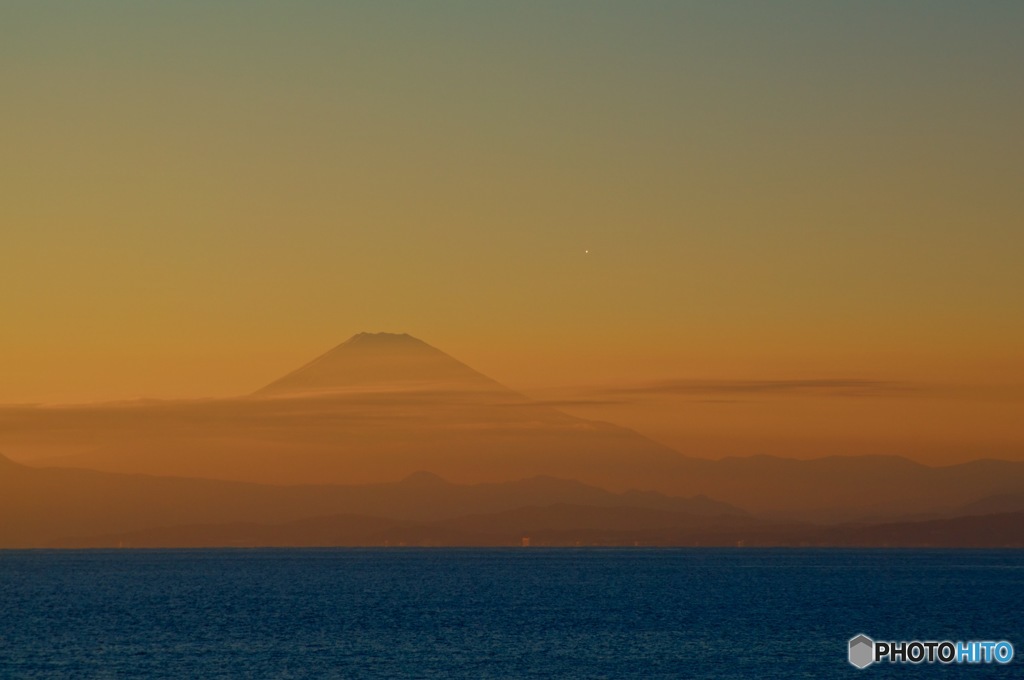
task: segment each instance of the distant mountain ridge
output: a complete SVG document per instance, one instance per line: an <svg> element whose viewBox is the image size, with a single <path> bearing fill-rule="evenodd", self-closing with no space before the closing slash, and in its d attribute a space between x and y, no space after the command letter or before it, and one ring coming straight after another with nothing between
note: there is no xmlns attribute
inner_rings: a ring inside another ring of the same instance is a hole
<svg viewBox="0 0 1024 680"><path fill-rule="evenodd" d="M423 471L397 483L355 487L258 485L234 482L113 474L84 470L25 467L0 456L0 548L384 546L514 546L528 542L534 546L615 545L711 546L1024 547L1024 512L976 514L924 521L868 522L827 526L754 517L728 505L705 498L679 498L638 491L615 494L576 482L542 477L498 484L456 485Z"/></svg>
<svg viewBox="0 0 1024 680"><path fill-rule="evenodd" d="M807 461L762 455L712 460L687 456L631 430L613 424L574 417L512 391L435 348L407 334L361 333L253 394L235 399L123 403L53 407L0 407L0 446L48 466L277 485L361 485L390 483L426 469L458 484L498 483L543 476L573 480L618 493L638 488L681 497L703 495L775 520L827 523L949 517L964 506L995 498L989 509L1016 510L1016 496L1024 493L1024 462L982 461L933 468L896 456L824 457Z"/></svg>
<svg viewBox="0 0 1024 680"><path fill-rule="evenodd" d="M118 534L62 538L51 543L50 547L85 548L324 547L445 546L518 547L629 546L728 547L963 548L1024 548L1024 513L1010 513L913 522L820 526L803 523L775 523L734 516L697 517L677 512L644 508L602 508L565 504L526 508L426 522L357 515L324 516L278 524L243 523L162 527Z"/></svg>
<svg viewBox="0 0 1024 680"><path fill-rule="evenodd" d="M626 481L620 490L648 485L628 481L628 470L660 470L679 457L678 453L633 431L612 424L576 418L516 393L408 334L361 333L246 398L19 410L7 429L0 408L0 446L5 428L17 437L19 447L34 437L46 442L59 437L66 448L92 443L91 450L48 459L47 464L108 471L286 484L360 484L389 482L425 468L457 482L503 481L541 475L579 479L600 486L613 479Z"/></svg>
<svg viewBox="0 0 1024 680"><path fill-rule="evenodd" d="M174 525L277 524L330 515L370 516L389 521L440 521L461 516L502 511L528 506L543 506L570 502L594 508L648 507L699 518L722 516L745 517L746 513L732 506L701 497L689 499L650 493L615 493L569 480L534 478L495 484L455 485L429 473L419 473L396 483L359 486L306 485L298 486L259 485L240 482L124 474L60 468L34 468L17 464L0 455L0 547L43 547L63 538L143 531Z"/></svg>

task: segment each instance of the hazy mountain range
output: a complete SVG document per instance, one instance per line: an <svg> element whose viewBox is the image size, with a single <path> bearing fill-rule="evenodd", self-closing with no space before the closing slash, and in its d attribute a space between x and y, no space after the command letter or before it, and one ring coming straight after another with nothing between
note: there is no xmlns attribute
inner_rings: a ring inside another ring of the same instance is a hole
<svg viewBox="0 0 1024 680"><path fill-rule="evenodd" d="M274 523L335 514L372 516L393 520L424 521L445 520L467 515L568 503L593 508L626 508L660 510L696 518L746 516L740 509L702 497L678 498L650 492L613 493L573 481L542 477L503 483L456 486L429 473L418 473L396 483L356 486L302 485L265 485L239 482L111 473L67 468L30 468L0 457L0 545L45 546L58 539L187 524L216 524L248 521Z"/></svg>
<svg viewBox="0 0 1024 680"><path fill-rule="evenodd" d="M686 456L630 430L610 424L573 417L506 388L434 348L408 335L361 334L247 397L214 400L129 402L76 406L0 406L0 446L9 458L0 458L0 546L91 545L303 545L418 544L510 545L529 535L533 544L912 544L915 532L928 532L932 544L972 545L969 533L997 546L1020 542L1012 523L1024 509L1024 463L986 460L932 468L894 456L838 457L802 460L760 456L711 460ZM980 521L955 518L990 514L995 531L969 532Z"/></svg>
<svg viewBox="0 0 1024 680"><path fill-rule="evenodd" d="M767 520L704 497L680 498L649 492L613 493L573 481L542 477L497 484L455 485L428 473L419 473L397 483L359 486L285 486L110 473L73 469L28 468L0 457L0 547L143 547L429 545L521 545L525 537L534 545L680 545L684 546L757 545L845 545L1024 546L1024 497L1015 506L997 496L1002 512L982 515L971 505L949 513L954 517L919 521L822 525Z"/></svg>

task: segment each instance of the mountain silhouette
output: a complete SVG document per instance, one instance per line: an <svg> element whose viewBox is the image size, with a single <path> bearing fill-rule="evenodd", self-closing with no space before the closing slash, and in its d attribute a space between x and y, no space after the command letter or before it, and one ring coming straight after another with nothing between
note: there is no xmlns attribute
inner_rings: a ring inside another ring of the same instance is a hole
<svg viewBox="0 0 1024 680"><path fill-rule="evenodd" d="M259 396L306 395L358 388L416 388L495 391L511 392L499 384L430 345L407 334L379 333L360 333L315 359L254 393Z"/></svg>
<svg viewBox="0 0 1024 680"><path fill-rule="evenodd" d="M360 333L318 358L247 397L216 400L130 403L53 408L25 408L8 414L19 447L29 440L88 450L48 459L48 464L120 472L285 484L361 484L390 482L425 469L460 483L496 482L540 475L579 479L623 491L635 485L623 481L630 470L651 473L670 467L680 454L633 431L607 423L573 417L516 393L421 341L406 334Z"/></svg>
<svg viewBox="0 0 1024 680"><path fill-rule="evenodd" d="M650 508L700 518L729 517L742 518L747 515L736 508L701 497L691 499L653 494L615 493L569 480L534 478L494 484L457 485L423 471L395 483L358 486L307 485L297 486L265 485L225 481L111 473L68 468L35 468L17 464L0 455L0 548L43 547L65 538L149 531L159 527L189 526L279 524L325 516L376 517L366 526L390 526L405 522L433 522L469 515L570 502L592 507L593 511L620 511L626 508ZM292 541L287 531L277 531L275 540Z"/></svg>
<svg viewBox="0 0 1024 680"><path fill-rule="evenodd" d="M392 483L424 470L456 484L495 484L535 477L565 478L618 493L641 489L672 496L704 496L779 521L845 522L948 517L962 507L989 498L1024 494L1024 462L982 460L935 468L895 456L826 457L803 461L771 456L734 457L715 460L687 456L631 430L608 423L574 417L518 394L422 341L405 334L361 333L297 370L242 398L182 401L147 401L55 407L31 406L0 407L0 446L19 458L43 465L165 477L171 476L278 485L363 485ZM1005 502L986 507L1014 511L1020 506ZM413 483L438 487L431 479L416 477ZM380 507L366 510L379 515Z"/></svg>
<svg viewBox="0 0 1024 680"><path fill-rule="evenodd" d="M122 533L63 537L50 542L47 547L86 548L316 547L403 546L522 546L527 538L530 546L727 546L982 548L1024 548L1024 513L1010 513L913 522L821 526L808 523L778 523L737 516L700 517L673 511L631 507L603 508L558 503L546 507L529 506L511 510L430 521L401 520L362 515L344 514L308 518L276 524L249 522L163 526Z"/></svg>

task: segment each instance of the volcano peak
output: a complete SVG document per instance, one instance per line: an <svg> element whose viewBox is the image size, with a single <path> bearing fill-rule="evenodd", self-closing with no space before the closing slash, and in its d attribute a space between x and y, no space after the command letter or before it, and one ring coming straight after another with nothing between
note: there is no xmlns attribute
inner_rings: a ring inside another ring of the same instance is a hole
<svg viewBox="0 0 1024 680"><path fill-rule="evenodd" d="M376 389L387 387L405 388L494 390L503 388L495 382L441 351L407 333L361 332L300 368L271 383L254 394L258 396L280 396L371 388Z"/></svg>
<svg viewBox="0 0 1024 680"><path fill-rule="evenodd" d="M347 345L396 345L400 344L417 345L423 345L427 344L407 333L373 332L361 332L354 335L342 344Z"/></svg>

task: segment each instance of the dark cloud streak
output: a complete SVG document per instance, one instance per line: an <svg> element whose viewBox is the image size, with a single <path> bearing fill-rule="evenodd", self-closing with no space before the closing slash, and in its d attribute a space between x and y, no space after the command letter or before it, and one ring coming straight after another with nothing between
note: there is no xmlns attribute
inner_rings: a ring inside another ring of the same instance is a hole
<svg viewBox="0 0 1024 680"><path fill-rule="evenodd" d="M652 395L756 394L778 394L811 393L817 395L848 396L878 396L921 391L921 386L904 382L860 379L831 378L827 379L738 380L672 380L608 388L607 392L611 394Z"/></svg>

